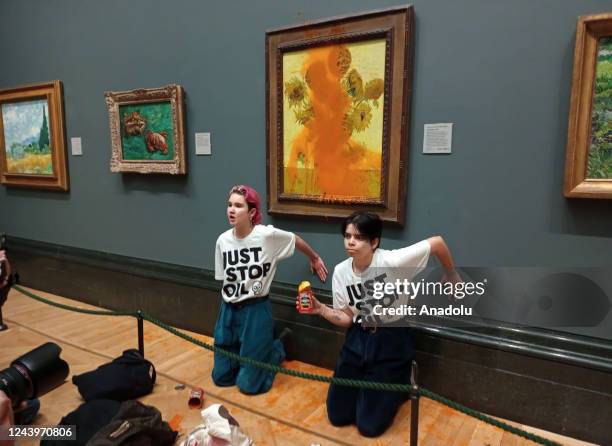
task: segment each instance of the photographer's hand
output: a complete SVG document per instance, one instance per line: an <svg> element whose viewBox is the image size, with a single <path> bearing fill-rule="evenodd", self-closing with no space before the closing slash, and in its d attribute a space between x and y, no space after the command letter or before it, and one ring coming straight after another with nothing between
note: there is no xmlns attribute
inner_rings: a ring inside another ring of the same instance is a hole
<svg viewBox="0 0 612 446"><path fill-rule="evenodd" d="M12 402L4 392L0 390L0 426L6 427L14 425L14 416L12 408Z"/></svg>
<svg viewBox="0 0 612 446"><path fill-rule="evenodd" d="M0 249L0 262L2 265L2 273L0 279L1 279L0 284L0 289L4 288L8 284L10 280L11 274L11 266L6 255L6 251Z"/></svg>
<svg viewBox="0 0 612 446"><path fill-rule="evenodd" d="M10 427L14 425L14 417L12 407L12 402L3 391L0 391L0 427ZM0 440L0 446L11 446L15 443L10 440Z"/></svg>

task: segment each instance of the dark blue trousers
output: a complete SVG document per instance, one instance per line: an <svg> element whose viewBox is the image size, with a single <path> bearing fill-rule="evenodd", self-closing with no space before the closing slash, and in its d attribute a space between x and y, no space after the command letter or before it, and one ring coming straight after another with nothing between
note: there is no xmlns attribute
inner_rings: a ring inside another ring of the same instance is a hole
<svg viewBox="0 0 612 446"><path fill-rule="evenodd" d="M285 353L282 343L273 337L273 321L270 300L260 302L237 309L226 303L222 302L214 332L214 340L215 346L253 359L278 365L285 359ZM212 378L217 386L228 386L237 385L242 392L248 394L258 394L267 392L272 386L275 374L249 365L243 365L215 351Z"/></svg>
<svg viewBox="0 0 612 446"><path fill-rule="evenodd" d="M346 338L333 377L405 384L410 384L410 366L413 355L413 344L409 328L379 328L374 332L365 330L359 325L354 325L347 331ZM337 427L355 423L360 433L368 437L375 437L380 435L391 425L400 405L410 397L408 393L362 389L331 384L329 388L327 400L327 409L330 422Z"/></svg>

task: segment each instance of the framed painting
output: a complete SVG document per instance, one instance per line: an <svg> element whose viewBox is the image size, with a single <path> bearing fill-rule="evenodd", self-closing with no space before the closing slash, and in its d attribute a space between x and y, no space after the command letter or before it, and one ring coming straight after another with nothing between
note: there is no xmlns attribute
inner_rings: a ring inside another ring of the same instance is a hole
<svg viewBox="0 0 612 446"><path fill-rule="evenodd" d="M413 62L413 7L409 6L373 11L356 15L339 17L266 32L266 89L268 210L272 214L341 218L358 209L375 211L385 220L403 225L405 217L406 171Z"/></svg>
<svg viewBox="0 0 612 446"><path fill-rule="evenodd" d="M169 85L164 87L105 93L106 102L109 114L112 147L111 172L133 172L145 174L186 174L186 162L184 136L184 95L182 87L178 85Z"/></svg>
<svg viewBox="0 0 612 446"><path fill-rule="evenodd" d="M66 152L62 86L60 80L26 85L0 91L0 179L3 185L67 191L69 187L66 160Z"/></svg>
<svg viewBox="0 0 612 446"><path fill-rule="evenodd" d="M571 99L566 158L564 193L565 197L584 198L612 198L612 13L605 13L580 17L577 26Z"/></svg>

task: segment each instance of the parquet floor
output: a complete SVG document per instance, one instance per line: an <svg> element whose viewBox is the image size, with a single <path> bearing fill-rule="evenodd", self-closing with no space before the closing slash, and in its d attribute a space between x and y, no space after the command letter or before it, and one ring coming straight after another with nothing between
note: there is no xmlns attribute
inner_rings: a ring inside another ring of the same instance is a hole
<svg viewBox="0 0 612 446"><path fill-rule="evenodd" d="M251 396L243 395L235 387L221 388L213 385L210 375L213 362L212 353L191 344L145 321L145 355L156 367L158 379L153 393L141 399L144 403L156 406L162 413L165 420L180 420L180 439L201 421L199 411L189 409L186 404L189 386L199 386L205 390L205 405L219 402L224 404L258 446L271 445L361 445L392 446L409 444L410 407L409 402L402 407L392 427L381 437L372 440L362 437L354 427L335 428L327 421L325 406L327 384L281 375L276 377L272 390L265 395ZM137 348L137 331L135 318L125 317L90 316L55 308L38 302L12 290L8 300L3 309L4 320L10 329L0 333L0 369L7 367L11 360L49 340L57 343L63 348L62 357L69 363L71 376L91 370L117 356L126 348ZM420 406L419 445L470 446L517 446L536 444L479 421L422 397ZM63 416L77 407L82 401L70 378L63 385L41 398L41 412L34 423L40 425L54 425ZM517 424L518 426L569 446L588 445L582 442ZM296 361L285 362L285 367L330 376L332 371ZM84 308L97 308L79 302L33 290L38 294L56 301ZM190 333L194 337L209 342L213 340L206 336ZM187 389L177 391L175 387L178 383L187 384Z"/></svg>

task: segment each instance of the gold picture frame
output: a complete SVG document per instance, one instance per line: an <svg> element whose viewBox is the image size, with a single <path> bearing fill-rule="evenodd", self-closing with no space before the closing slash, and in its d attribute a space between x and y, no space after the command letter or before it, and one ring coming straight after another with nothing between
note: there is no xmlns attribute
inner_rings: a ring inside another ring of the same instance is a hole
<svg viewBox="0 0 612 446"><path fill-rule="evenodd" d="M30 188L69 191L69 182L66 158L66 145L62 83L58 80L31 84L0 90L0 182L5 185Z"/></svg>
<svg viewBox="0 0 612 446"><path fill-rule="evenodd" d="M612 119L607 118L612 114L612 102L607 96L612 96L612 13L606 13L579 17L577 25L573 74L565 170L564 195L569 198L589 198L612 199Z"/></svg>
<svg viewBox="0 0 612 446"><path fill-rule="evenodd" d="M377 212L384 220L403 225L405 220L407 156L408 150L414 39L414 12L412 6L403 6L322 20L266 32L266 102L268 209L270 214L333 218L342 218L359 209Z"/></svg>
<svg viewBox="0 0 612 446"><path fill-rule="evenodd" d="M111 172L131 172L145 174L162 174L179 175L186 174L186 159L184 135L184 92L181 86L173 84L159 88L139 89L128 91L106 92L105 97L109 115L112 151L110 166Z"/></svg>

